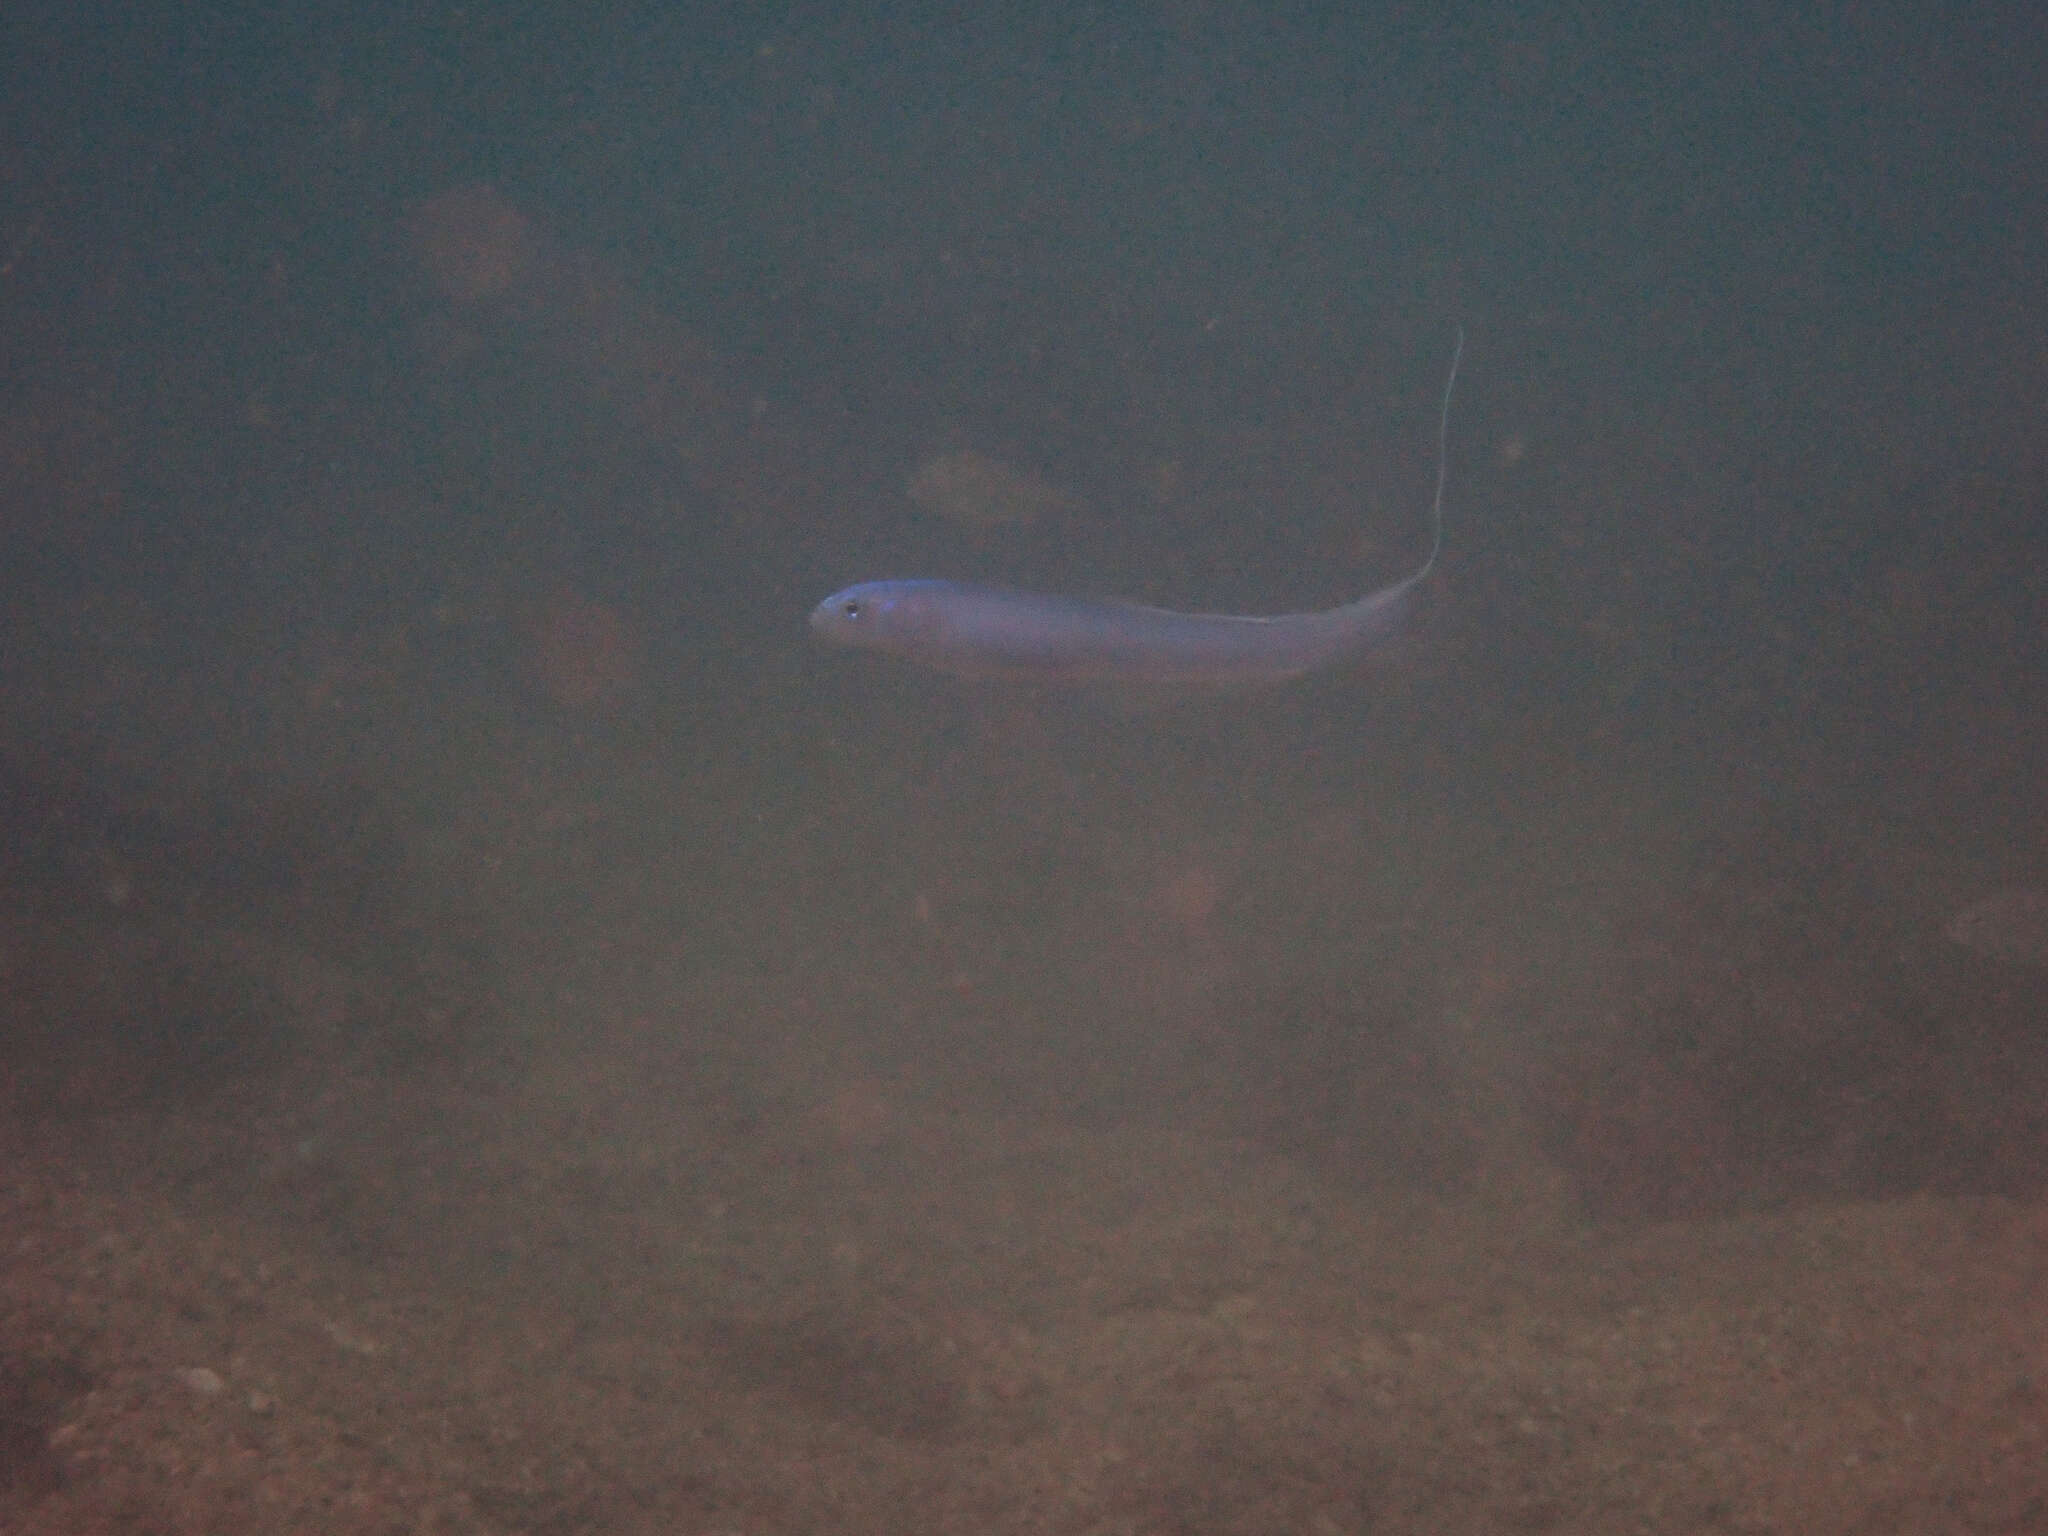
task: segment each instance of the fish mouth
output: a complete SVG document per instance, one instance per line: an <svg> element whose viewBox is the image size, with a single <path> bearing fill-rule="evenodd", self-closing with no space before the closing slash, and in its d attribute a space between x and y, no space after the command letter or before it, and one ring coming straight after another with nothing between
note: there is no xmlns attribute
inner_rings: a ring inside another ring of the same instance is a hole
<svg viewBox="0 0 2048 1536"><path fill-rule="evenodd" d="M808 627L816 638L826 643L838 646L852 644L852 638L833 600L829 598L812 609L808 616Z"/></svg>

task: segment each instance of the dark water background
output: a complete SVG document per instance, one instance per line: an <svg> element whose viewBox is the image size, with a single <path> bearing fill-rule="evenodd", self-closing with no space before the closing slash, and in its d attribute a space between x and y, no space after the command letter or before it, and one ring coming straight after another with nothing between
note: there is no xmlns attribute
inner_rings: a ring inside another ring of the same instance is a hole
<svg viewBox="0 0 2048 1536"><path fill-rule="evenodd" d="M1389 1198L1621 1223L1923 1193L2030 1194L2048 1181L2040 972L1948 943L1942 922L1974 898L2048 877L2048 24L2038 6L889 8L115 7L27 2L0 18L0 834L6 907L40 959L10 973L8 1114L93 1128L182 1112L220 1129L209 1151L143 1141L198 1194L354 1263L431 1262L549 1297L600 1289L609 1232L584 1244L589 1273L505 1238L536 1206L489 1207L395 1098L430 1080L549 1164L549 1127L489 1095L576 1064L617 1072L824 1231L844 1192L816 1165L744 1150L793 1123L857 1164L943 1113L1194 1130ZM1438 395L1455 325L1471 338L1452 423L1448 547L1413 630L1374 663L1264 697L1133 713L962 687L810 649L805 611L848 580L929 573L1252 613L1335 603L1408 569L1424 540ZM1064 492L1029 522L942 516L905 491L921 462L968 448ZM220 934L338 966L350 1000L325 1014ZM806 1333L726 1355L773 1381L848 1361ZM923 1412L854 1370L836 1408L917 1438ZM275 1092L279 1154L214 1095ZM890 1208L905 1252L936 1241L909 1196ZM351 1085L284 1108L321 1072Z"/></svg>

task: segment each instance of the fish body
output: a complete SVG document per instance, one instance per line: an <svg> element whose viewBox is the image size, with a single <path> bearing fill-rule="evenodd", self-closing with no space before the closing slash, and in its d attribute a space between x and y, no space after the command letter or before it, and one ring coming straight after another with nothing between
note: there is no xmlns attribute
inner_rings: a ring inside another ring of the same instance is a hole
<svg viewBox="0 0 2048 1536"><path fill-rule="evenodd" d="M1266 616L1182 612L1117 601L1064 596L929 579L871 581L846 588L818 603L808 618L813 633L826 643L890 655L956 676L1068 685L1131 684L1149 688L1234 687L1282 682L1360 654L1395 628L1412 593L1433 569L1442 546L1449 408L1463 346L1460 330L1443 394L1439 428L1439 457L1428 555L1414 571L1386 586L1331 609Z"/></svg>
<svg viewBox="0 0 2048 1536"><path fill-rule="evenodd" d="M814 632L831 643L893 655L958 677L1063 684L1137 683L1142 685L1231 687L1284 681L1360 652L1395 627L1408 596L1427 574L1428 567L1352 603L1327 610L1269 616L1196 613L939 580L884 580L852 586L820 603L809 619Z"/></svg>

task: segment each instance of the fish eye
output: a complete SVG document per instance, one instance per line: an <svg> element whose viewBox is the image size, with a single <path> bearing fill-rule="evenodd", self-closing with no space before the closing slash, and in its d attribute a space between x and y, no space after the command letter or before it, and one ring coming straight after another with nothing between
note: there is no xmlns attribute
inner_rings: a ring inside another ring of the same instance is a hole
<svg viewBox="0 0 2048 1536"><path fill-rule="evenodd" d="M843 602L841 611L844 617L850 619L858 619L862 611L862 602L858 599L848 599Z"/></svg>

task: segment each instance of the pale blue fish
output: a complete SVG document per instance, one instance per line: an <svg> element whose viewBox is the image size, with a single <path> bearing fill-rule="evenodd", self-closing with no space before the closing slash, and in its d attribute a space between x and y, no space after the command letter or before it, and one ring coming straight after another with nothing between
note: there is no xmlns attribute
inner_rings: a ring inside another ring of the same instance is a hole
<svg viewBox="0 0 2048 1536"><path fill-rule="evenodd" d="M1432 571L1442 547L1450 403L1465 341L1459 329L1440 408L1438 465L1428 555L1413 572L1350 603L1324 610L1265 616L1180 612L1119 601L1062 596L928 579L870 581L843 589L822 601L809 615L812 632L829 644L884 653L964 678L1013 680L1055 685L1137 685L1156 688L1245 686L1280 682L1356 657L1396 628L1411 595Z"/></svg>

